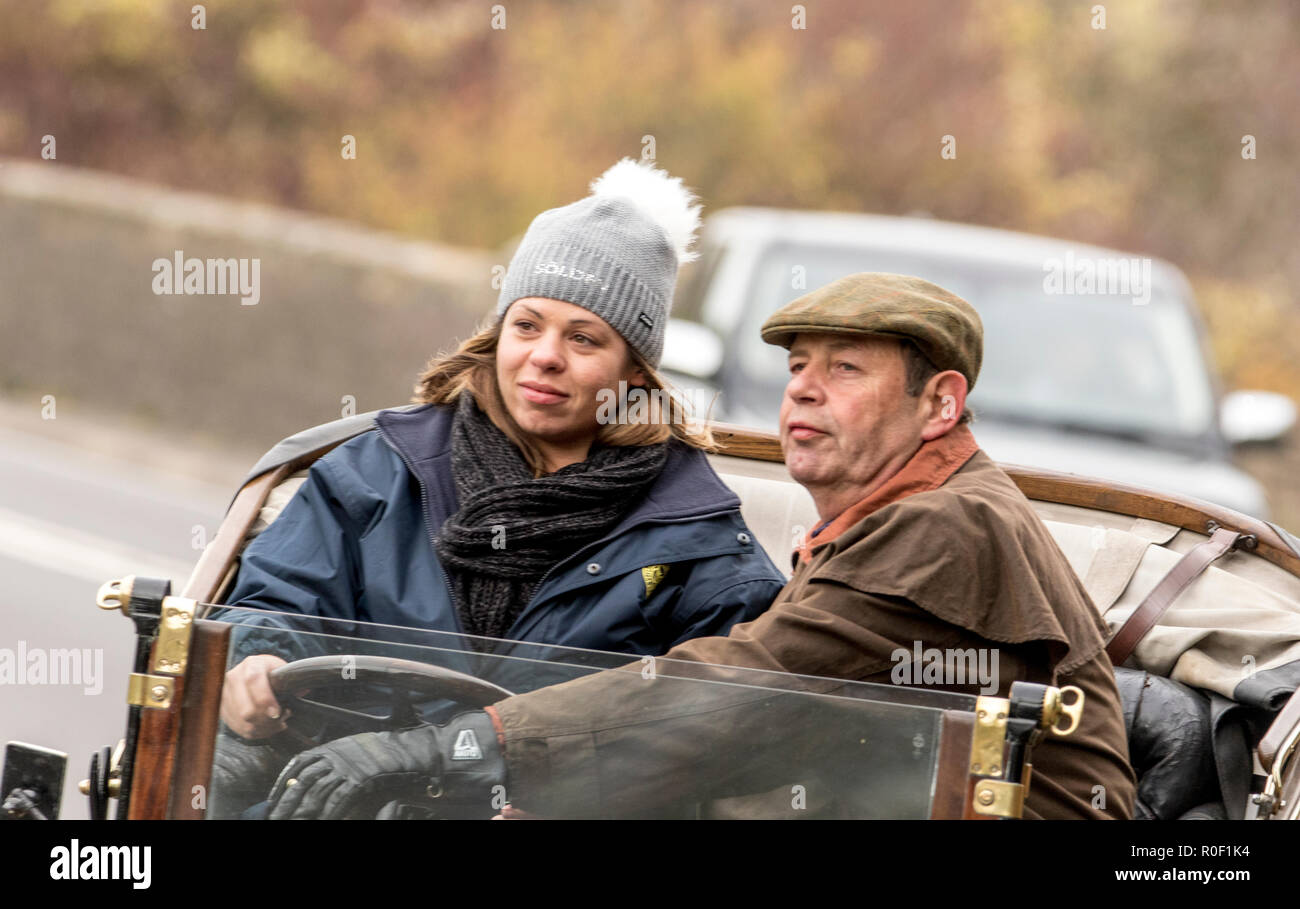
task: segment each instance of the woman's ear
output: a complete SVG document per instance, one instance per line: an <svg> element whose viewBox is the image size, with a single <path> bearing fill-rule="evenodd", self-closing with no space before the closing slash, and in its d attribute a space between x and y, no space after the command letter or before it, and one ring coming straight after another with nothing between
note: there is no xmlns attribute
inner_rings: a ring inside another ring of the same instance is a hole
<svg viewBox="0 0 1300 909"><path fill-rule="evenodd" d="M646 387L648 380L645 373L640 367L631 366L626 380L629 387Z"/></svg>

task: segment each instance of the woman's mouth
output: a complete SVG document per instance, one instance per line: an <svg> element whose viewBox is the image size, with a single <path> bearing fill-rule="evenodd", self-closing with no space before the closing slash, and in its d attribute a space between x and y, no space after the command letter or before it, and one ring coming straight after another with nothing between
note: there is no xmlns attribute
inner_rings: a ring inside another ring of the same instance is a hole
<svg viewBox="0 0 1300 909"><path fill-rule="evenodd" d="M536 382L518 382L523 398L533 404L544 405L558 404L570 396L551 386Z"/></svg>

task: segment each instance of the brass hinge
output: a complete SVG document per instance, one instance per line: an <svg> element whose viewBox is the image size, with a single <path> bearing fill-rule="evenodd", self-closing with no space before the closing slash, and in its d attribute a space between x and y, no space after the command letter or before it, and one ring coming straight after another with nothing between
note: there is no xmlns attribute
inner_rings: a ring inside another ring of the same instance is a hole
<svg viewBox="0 0 1300 909"><path fill-rule="evenodd" d="M152 665L152 673L174 676L181 676L185 674L197 600L176 596L167 596L162 601L161 618Z"/></svg>
<svg viewBox="0 0 1300 909"><path fill-rule="evenodd" d="M988 696L981 696L977 698L975 725L972 737L970 760L970 773L979 776L1000 776L1003 772L1003 758L1005 745L1007 718L1010 704L1008 699Z"/></svg>
<svg viewBox="0 0 1300 909"><path fill-rule="evenodd" d="M128 683L127 701L129 705L147 708L164 709L170 707L174 689L174 681L173 677L136 673L131 673Z"/></svg>
<svg viewBox="0 0 1300 909"><path fill-rule="evenodd" d="M1010 699L986 696L977 697L975 723L972 738L969 770L975 779L972 808L976 814L1004 818L1021 818L1027 790L1027 778L1023 783L1011 782L995 778L1003 775L1006 769L1003 764L1006 744L1007 720L1010 709Z"/></svg>
<svg viewBox="0 0 1300 909"><path fill-rule="evenodd" d="M1020 819L1023 815L1023 806L1027 788L1023 784L991 779L981 779L976 782L973 803L973 809L977 814L998 817Z"/></svg>

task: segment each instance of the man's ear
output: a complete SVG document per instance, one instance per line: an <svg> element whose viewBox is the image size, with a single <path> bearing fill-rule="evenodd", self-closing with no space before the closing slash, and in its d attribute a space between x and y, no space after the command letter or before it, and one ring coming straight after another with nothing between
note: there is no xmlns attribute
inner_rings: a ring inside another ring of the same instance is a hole
<svg viewBox="0 0 1300 909"><path fill-rule="evenodd" d="M964 410L967 391L967 381L961 373L955 370L948 370L939 373L932 377L927 384L923 397L927 411L927 418L922 430L922 441L930 441L944 435L957 424Z"/></svg>

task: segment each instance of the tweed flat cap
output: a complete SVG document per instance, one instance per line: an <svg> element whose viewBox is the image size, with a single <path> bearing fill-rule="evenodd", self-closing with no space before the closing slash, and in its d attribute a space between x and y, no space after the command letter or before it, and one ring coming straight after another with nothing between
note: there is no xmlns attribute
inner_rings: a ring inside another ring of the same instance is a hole
<svg viewBox="0 0 1300 909"><path fill-rule="evenodd" d="M910 339L937 368L961 372L973 389L982 361L983 326L977 312L967 301L930 282L911 276L883 273L858 273L841 278L786 305L767 319L760 332L765 342L788 348L798 333L834 333L893 336Z"/></svg>

